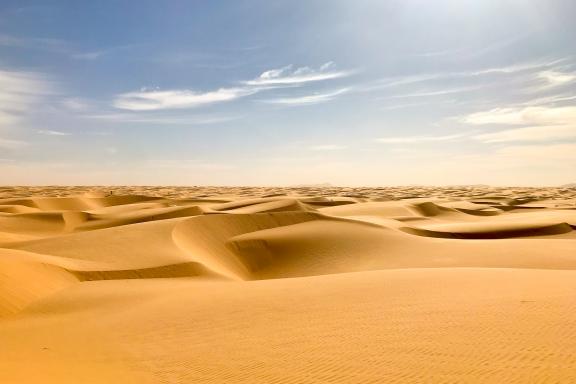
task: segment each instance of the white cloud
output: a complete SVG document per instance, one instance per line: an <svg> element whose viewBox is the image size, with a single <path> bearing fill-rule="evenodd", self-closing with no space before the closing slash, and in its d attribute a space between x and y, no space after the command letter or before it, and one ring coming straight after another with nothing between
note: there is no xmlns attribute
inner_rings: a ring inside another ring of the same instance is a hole
<svg viewBox="0 0 576 384"><path fill-rule="evenodd" d="M367 92L377 90L389 88L398 86L411 85L424 82L431 81L442 78L447 77L447 74L425 74L411 75L392 77L383 78L378 80L374 83L360 87L358 90Z"/></svg>
<svg viewBox="0 0 576 384"><path fill-rule="evenodd" d="M347 147L345 146L333 144L326 144L322 145L318 145L309 147L310 150L319 151L329 151L346 149Z"/></svg>
<svg viewBox="0 0 576 384"><path fill-rule="evenodd" d="M431 142L435 142L450 141L457 140L465 136L462 134L453 134L455 135L433 136L418 136L396 137L378 138L374 140L381 143L392 144L403 144L412 143Z"/></svg>
<svg viewBox="0 0 576 384"><path fill-rule="evenodd" d="M67 109L74 111L84 111L89 109L89 104L85 100L78 98L67 98L63 100L62 100L61 104Z"/></svg>
<svg viewBox="0 0 576 384"><path fill-rule="evenodd" d="M50 93L50 83L42 76L35 73L19 71L8 71L0 69L0 126L15 124L23 114L29 111L36 102L42 97Z"/></svg>
<svg viewBox="0 0 576 384"><path fill-rule="evenodd" d="M477 125L494 124L510 125L519 124L554 125L576 123L576 106L565 106L563 107L537 107L515 108L498 108L487 111L474 113L464 117L462 121L466 123Z"/></svg>
<svg viewBox="0 0 576 384"><path fill-rule="evenodd" d="M468 72L462 72L458 74L462 75L474 75L497 74L511 74L521 72L529 71L537 69L546 68L550 67L565 61L567 59L555 59L551 60L539 61L514 64L506 66L498 67L494 67L486 69Z"/></svg>
<svg viewBox="0 0 576 384"><path fill-rule="evenodd" d="M539 126L513 129L492 133L483 134L474 136L473 138L487 143L509 142L518 141L551 141L565 139L576 139L576 125L561 125L557 126Z"/></svg>
<svg viewBox="0 0 576 384"><path fill-rule="evenodd" d="M329 62L322 65L316 70L309 67L300 67L294 70L293 70L291 65L278 69L274 69L263 72L258 78L244 82L244 84L255 86L261 86L294 85L325 80L340 78L349 76L355 72L351 71L339 71L334 69L334 62Z"/></svg>
<svg viewBox="0 0 576 384"><path fill-rule="evenodd" d="M12 128L17 127L25 116L33 113L37 103L45 96L51 93L51 85L42 75L30 72L18 71L10 71L0 69L0 128ZM25 141L3 138L0 137L0 148L7 150L17 150L29 145Z"/></svg>
<svg viewBox="0 0 576 384"><path fill-rule="evenodd" d="M487 111L473 113L464 117L462 120L465 123L477 125L496 124L521 124L525 123L522 117L523 109L507 108L496 108L491 110Z"/></svg>
<svg viewBox="0 0 576 384"><path fill-rule="evenodd" d="M71 134L67 133L58 131L50 130L37 130L36 132L40 134L52 136L68 136Z"/></svg>
<svg viewBox="0 0 576 384"><path fill-rule="evenodd" d="M81 116L85 118L105 121L134 123L151 124L200 125L221 123L239 119L242 116L205 116L165 115L153 115L133 113L113 113L109 114L89 115Z"/></svg>
<svg viewBox="0 0 576 384"><path fill-rule="evenodd" d="M420 83L431 82L443 79L473 78L481 76L506 75L512 75L537 70L545 70L566 61L566 59L551 59L538 61L522 63L498 67L493 67L470 71L465 71L443 72L436 73L412 74L403 76L389 77L383 78L377 81L373 84L367 85L363 87L359 87L358 90L367 91L371 91L400 86L407 86Z"/></svg>
<svg viewBox="0 0 576 384"><path fill-rule="evenodd" d="M568 84L576 81L576 73L568 73L555 71L549 70L551 71L542 71L537 74L537 77L543 80L550 86L558 86Z"/></svg>
<svg viewBox="0 0 576 384"><path fill-rule="evenodd" d="M460 93L477 90L483 88L483 86L471 86L469 87L451 88L435 90L427 90L418 92L403 94L395 95L390 98L403 98L422 97L439 96L455 94Z"/></svg>
<svg viewBox="0 0 576 384"><path fill-rule="evenodd" d="M463 121L470 124L479 125L489 124L504 125L530 125L530 126L477 135L472 138L487 143L492 143L522 141L552 141L570 139L576 139L576 106L550 107L539 106L537 107L513 108L501 108L472 114L465 117Z"/></svg>
<svg viewBox="0 0 576 384"><path fill-rule="evenodd" d="M0 138L0 148L13 150L20 149L27 146L28 144L29 143L23 141L17 140L4 139Z"/></svg>
<svg viewBox="0 0 576 384"><path fill-rule="evenodd" d="M253 94L258 91L257 89L247 88L222 88L217 90L202 93L189 90L144 91L124 93L117 96L114 102L115 107L121 109L137 111L147 111L168 109L189 108L221 102L229 101Z"/></svg>
<svg viewBox="0 0 576 384"><path fill-rule="evenodd" d="M572 94L558 94L556 95L543 97L526 101L520 104L526 106L537 106L551 104L568 101L576 100L576 95Z"/></svg>
<svg viewBox="0 0 576 384"><path fill-rule="evenodd" d="M338 96L348 92L350 88L344 88L332 92L324 93L323 94L319 93L304 96L289 98L281 98L266 100L261 101L270 104L289 105L304 105L321 103L330 101L334 99Z"/></svg>
<svg viewBox="0 0 576 384"><path fill-rule="evenodd" d="M279 69L274 69L263 72L257 79L243 82L244 86L231 88L221 88L213 91L201 92L185 89L161 90L156 89L152 90L143 89L135 92L129 92L117 95L113 103L116 108L135 111L147 111L189 108L221 102L231 101L243 97L251 95L264 90L281 87L289 87L311 82L338 78L350 75L352 71L335 71L333 62L329 62L322 65L316 70L306 67L301 67L294 70L289 66ZM349 90L342 89L332 93L311 95L299 98L273 100L269 102L280 104L303 104L327 101L334 97Z"/></svg>

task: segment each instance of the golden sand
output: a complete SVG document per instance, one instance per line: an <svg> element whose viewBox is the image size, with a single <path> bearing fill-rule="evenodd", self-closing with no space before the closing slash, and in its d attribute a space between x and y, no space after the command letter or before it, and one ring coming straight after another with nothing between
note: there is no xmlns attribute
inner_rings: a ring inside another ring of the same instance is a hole
<svg viewBox="0 0 576 384"><path fill-rule="evenodd" d="M314 186L289 188L223 187L0 187L0 383L106 384L111 383L248 383L253 384L324 383L576 383L576 188L494 188L482 186L445 187L343 188Z"/></svg>

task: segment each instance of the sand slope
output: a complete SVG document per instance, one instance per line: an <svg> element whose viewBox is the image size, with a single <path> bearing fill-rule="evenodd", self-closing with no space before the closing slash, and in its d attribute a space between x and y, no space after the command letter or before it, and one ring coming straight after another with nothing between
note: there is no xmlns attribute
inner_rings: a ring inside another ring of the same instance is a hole
<svg viewBox="0 0 576 384"><path fill-rule="evenodd" d="M417 188L391 191L373 190L344 190L332 195L299 187L292 190L207 188L188 195L177 189L164 188L161 195L142 188L126 196L101 192L61 197L22 196L17 189L0 201L0 383L508 383L576 383L576 213L576 198L570 190L531 194L520 191L491 194L469 188L440 190L433 197L419 197Z"/></svg>

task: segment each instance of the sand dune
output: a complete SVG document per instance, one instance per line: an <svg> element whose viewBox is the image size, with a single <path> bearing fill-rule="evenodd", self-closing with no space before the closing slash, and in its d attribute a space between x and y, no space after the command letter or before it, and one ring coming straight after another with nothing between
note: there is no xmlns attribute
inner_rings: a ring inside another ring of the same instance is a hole
<svg viewBox="0 0 576 384"><path fill-rule="evenodd" d="M468 383L576 383L576 326L573 314L576 298L576 189L459 187L338 188L321 186L286 188L173 188L133 187L85 189L79 188L2 188L0 208L0 383Z"/></svg>

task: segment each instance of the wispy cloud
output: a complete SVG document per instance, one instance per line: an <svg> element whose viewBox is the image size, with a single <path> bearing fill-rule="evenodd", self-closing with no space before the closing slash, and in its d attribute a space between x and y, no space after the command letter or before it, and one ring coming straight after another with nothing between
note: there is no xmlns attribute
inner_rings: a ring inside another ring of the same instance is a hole
<svg viewBox="0 0 576 384"><path fill-rule="evenodd" d="M532 141L554 141L570 139L576 139L576 106L552 107L538 106L540 107L512 108L501 108L472 114L465 117L463 121L470 124L479 125L531 125L531 126L505 130L477 135L472 138L486 143L490 143Z"/></svg>
<svg viewBox="0 0 576 384"><path fill-rule="evenodd" d="M90 108L89 103L85 100L78 98L65 98L65 99L61 101L61 105L67 109L73 111L85 111L89 109Z"/></svg>
<svg viewBox="0 0 576 384"><path fill-rule="evenodd" d="M360 90L365 91L369 91L383 89L391 87L410 85L439 79L447 75L438 73L439 74L421 74L401 76L383 78L378 80L372 84L366 85L360 88Z"/></svg>
<svg viewBox="0 0 576 384"><path fill-rule="evenodd" d="M576 95L567 93L565 94L558 94L529 100L520 104L522 106L539 106L558 103L567 101L576 100Z"/></svg>
<svg viewBox="0 0 576 384"><path fill-rule="evenodd" d="M504 125L527 124L549 125L568 124L576 122L576 106L552 107L546 107L541 106L537 107L515 108L498 108L487 111L473 113L464 117L462 121L469 124L480 125L495 124Z"/></svg>
<svg viewBox="0 0 576 384"><path fill-rule="evenodd" d="M425 90L417 92L402 94L391 96L391 98L409 98L424 97L439 96L455 94L473 91L478 90L483 88L483 86L468 86L470 87L465 87L451 88L435 90Z"/></svg>
<svg viewBox="0 0 576 384"><path fill-rule="evenodd" d="M189 90L144 91L124 93L117 96L114 102L116 108L135 111L148 111L168 109L191 108L204 105L234 100L246 96L256 93L258 89L246 88L221 88L217 90L205 92L197 92Z"/></svg>
<svg viewBox="0 0 576 384"><path fill-rule="evenodd" d="M24 141L7 139L0 138L0 148L7 149L15 150L20 149L25 147L29 144L28 143Z"/></svg>
<svg viewBox="0 0 576 384"><path fill-rule="evenodd" d="M427 58L430 57L436 58L437 57L448 57L460 60L464 59L465 60L474 59L486 55L495 51L500 51L513 45L526 38L527 34L523 33L506 39L499 39L491 43L485 44L481 48L470 46L453 49L443 49L434 51L430 51L412 54L411 56Z"/></svg>
<svg viewBox="0 0 576 384"><path fill-rule="evenodd" d="M474 76L492 74L512 74L522 72L537 70L544 68L552 67L556 65L565 61L567 59L561 58L563 59L557 59L541 60L515 64L497 67L493 67L474 71L462 72L457 72L453 75L460 76Z"/></svg>
<svg viewBox="0 0 576 384"><path fill-rule="evenodd" d="M276 88L292 87L311 82L332 79L347 76L352 72L348 71L334 71L332 62L328 62L316 70L306 67L302 67L291 71L291 66L267 71L261 74L257 79L243 82L242 86L226 88L202 92L186 89L160 90L148 90L144 89L140 91L123 93L116 96L113 105L119 109L135 111L148 111L191 108L211 104L230 101L255 94L259 92ZM276 104L289 104L293 105L318 103L328 101L341 94L348 92L347 87L331 93L309 95L303 97L276 99L265 101Z"/></svg>
<svg viewBox="0 0 576 384"><path fill-rule="evenodd" d="M558 126L541 126L521 128L506 130L493 133L488 133L474 136L473 138L487 143L509 142L524 141L553 141L565 139L576 139L576 125L560 125Z"/></svg>
<svg viewBox="0 0 576 384"><path fill-rule="evenodd" d="M536 107L530 107L525 109L509 108L497 108L486 111L472 113L462 118L461 121L468 124L480 125L495 124L503 124L507 125L516 124L521 124L526 123L523 115L525 111L531 108L538 108Z"/></svg>
<svg viewBox="0 0 576 384"><path fill-rule="evenodd" d="M308 67L301 67L294 69L292 65L287 66L279 69L274 69L263 72L258 78L244 82L244 84L256 86L294 85L325 80L334 79L350 76L355 71L345 71L333 69L335 66L333 62L328 62L316 69Z"/></svg>
<svg viewBox="0 0 576 384"><path fill-rule="evenodd" d="M347 88L343 88L338 90L330 92L324 93L315 93L315 94L296 97L286 98L280 98L265 100L260 101L271 104L286 105L290 106L314 104L327 102L333 100L338 96L346 93L351 89Z"/></svg>
<svg viewBox="0 0 576 384"><path fill-rule="evenodd" d="M520 41L527 38L529 35L529 33L522 33L506 39L499 39L485 45L481 48L469 48L465 50L460 52L459 57L466 59L476 59L482 56L490 54L494 52L501 51L514 45Z"/></svg>
<svg viewBox="0 0 576 384"><path fill-rule="evenodd" d="M42 97L52 93L52 87L49 81L41 74L29 72L2 70L0 68L0 127L14 124L18 122L22 116L28 114L35 103L39 101Z"/></svg>
<svg viewBox="0 0 576 384"><path fill-rule="evenodd" d="M69 136L70 134L65 132L50 130L37 130L36 132L39 134L51 136Z"/></svg>
<svg viewBox="0 0 576 384"><path fill-rule="evenodd" d="M413 74L403 76L389 77L383 78L378 80L373 84L368 85L360 89L368 91L404 86L436 81L444 79L472 78L476 77L494 75L509 75L533 71L538 71L543 72L567 61L564 57L560 59L547 59L514 64L496 67L492 67L475 70L431 73Z"/></svg>
<svg viewBox="0 0 576 384"><path fill-rule="evenodd" d="M451 141L460 139L464 137L464 134L452 134L454 135L432 136L416 136L396 137L392 137L378 138L374 140L381 143L392 144L408 144L415 143L436 142Z"/></svg>
<svg viewBox="0 0 576 384"><path fill-rule="evenodd" d="M132 113L112 113L110 114L88 115L81 116L84 118L115 122L139 123L146 124L195 125L201 125L214 124L226 122L239 119L242 116L189 116L171 115L167 116L161 115L155 115Z"/></svg>
<svg viewBox="0 0 576 384"><path fill-rule="evenodd" d="M537 74L537 78L544 80L548 86L553 87L565 85L576 81L576 72L563 72L550 70L548 71L542 71Z"/></svg>

